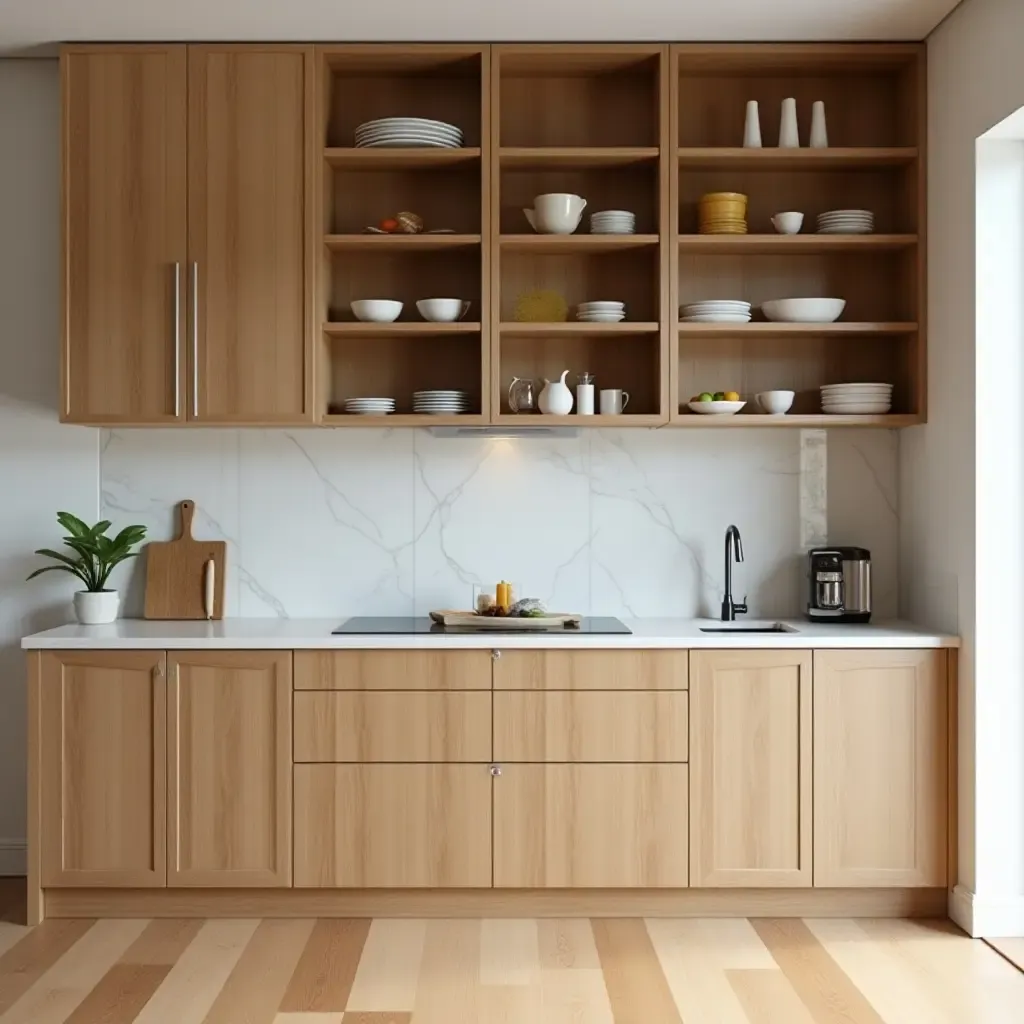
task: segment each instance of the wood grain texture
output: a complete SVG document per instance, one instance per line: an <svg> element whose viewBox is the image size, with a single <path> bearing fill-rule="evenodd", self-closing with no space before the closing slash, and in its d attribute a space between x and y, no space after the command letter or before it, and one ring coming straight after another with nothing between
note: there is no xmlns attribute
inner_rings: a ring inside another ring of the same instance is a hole
<svg viewBox="0 0 1024 1024"><path fill-rule="evenodd" d="M198 919L168 919L150 922L142 933L126 951L118 962L129 965L136 964L140 965L171 966L176 962L198 933L202 925L202 921Z"/></svg>
<svg viewBox="0 0 1024 1024"><path fill-rule="evenodd" d="M320 1012L343 1011L346 1007L370 927L370 920L318 921L304 949L280 1004L281 1012Z"/></svg>
<svg viewBox="0 0 1024 1024"><path fill-rule="evenodd" d="M397 920L375 919L370 927L347 1003L349 1011L375 1012L396 1011L411 1012L415 1006L420 965L422 960L426 935L426 922L422 920Z"/></svg>
<svg viewBox="0 0 1024 1024"><path fill-rule="evenodd" d="M39 837L43 886L164 886L166 878L165 809L166 805L165 746L166 677L164 653L152 651L48 651L41 654L41 738L40 757L42 805Z"/></svg>
<svg viewBox="0 0 1024 1024"><path fill-rule="evenodd" d="M542 692L498 692L494 699L494 760L505 762L686 762L688 747L688 695L684 692L620 692L549 691Z"/></svg>
<svg viewBox="0 0 1024 1024"><path fill-rule="evenodd" d="M45 914L44 896L42 886L42 866L44 842L42 799L43 759L42 726L42 697L43 651L28 651L26 660L27 674L26 712L26 869L25 924L34 927L43 921Z"/></svg>
<svg viewBox="0 0 1024 1024"><path fill-rule="evenodd" d="M643 920L594 920L592 924L595 942L614 1017L615 1024L650 1024L653 1020L663 1024L683 1024Z"/></svg>
<svg viewBox="0 0 1024 1024"><path fill-rule="evenodd" d="M726 976L742 1007L749 1024L816 1024L815 1019L800 999L792 985L784 975L776 971L758 970L727 970Z"/></svg>
<svg viewBox="0 0 1024 1024"><path fill-rule="evenodd" d="M822 886L944 886L947 881L947 725L948 707L945 651L814 651L814 711L814 884Z"/></svg>
<svg viewBox="0 0 1024 1024"><path fill-rule="evenodd" d="M491 694L478 692L326 692L308 691L294 694L294 761L299 762L487 762L491 760Z"/></svg>
<svg viewBox="0 0 1024 1024"><path fill-rule="evenodd" d="M23 939L0 956L0 1014L4 1014L24 996L46 972L64 956L93 926L95 922L88 920L53 920L44 922L26 934Z"/></svg>
<svg viewBox="0 0 1024 1024"><path fill-rule="evenodd" d="M176 652L169 657L168 720L168 886L289 886L291 881L292 652L251 651L213 652Z"/></svg>
<svg viewBox="0 0 1024 1024"><path fill-rule="evenodd" d="M306 279L307 183L307 105L312 104L312 46L222 46L213 44L189 47L189 233L190 287L199 286L190 308L198 311L198 322L192 323L192 360L190 417L207 422L299 423L312 421L311 376L307 373L312 329Z"/></svg>
<svg viewBox="0 0 1024 1024"><path fill-rule="evenodd" d="M807 651L695 651L691 653L690 884L697 887L810 886L812 881L811 846L812 775L811 694L811 654Z"/></svg>
<svg viewBox="0 0 1024 1024"><path fill-rule="evenodd" d="M642 765L594 764L507 765L494 785L494 886L501 888L582 888L685 887L688 883L687 858L687 766L675 764Z"/></svg>
<svg viewBox="0 0 1024 1024"><path fill-rule="evenodd" d="M491 655L489 651L430 652L426 651L295 651L295 690L489 690L491 686Z"/></svg>
<svg viewBox="0 0 1024 1024"><path fill-rule="evenodd" d="M61 417L65 422L159 424L181 422L184 417L185 366L182 353L186 248L186 48L181 45L106 47L70 46L61 53L63 206L62 231L63 352ZM180 303L175 307L175 269L178 273Z"/></svg>
<svg viewBox="0 0 1024 1024"><path fill-rule="evenodd" d="M485 887L491 885L491 777L486 765L417 764L335 765L298 764L294 769L295 799L295 885L310 887L414 887Z"/></svg>
<svg viewBox="0 0 1024 1024"><path fill-rule="evenodd" d="M157 965L117 963L113 965L66 1020L66 1024L96 1024L100 1022L133 1021L162 983L171 969L169 965Z"/></svg>
<svg viewBox="0 0 1024 1024"><path fill-rule="evenodd" d="M686 652L637 650L632 651L542 650L502 651L502 657L494 663L494 690L665 690L686 689L688 684L688 661Z"/></svg>

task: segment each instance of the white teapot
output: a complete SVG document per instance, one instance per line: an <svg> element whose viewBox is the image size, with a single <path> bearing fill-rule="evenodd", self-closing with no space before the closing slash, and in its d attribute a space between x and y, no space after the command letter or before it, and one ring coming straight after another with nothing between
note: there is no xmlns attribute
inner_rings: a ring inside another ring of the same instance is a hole
<svg viewBox="0 0 1024 1024"><path fill-rule="evenodd" d="M552 415L569 415L572 410L574 401L571 389L565 383L569 370L564 370L560 376L560 380L553 382L543 378L543 387L538 398L538 405L541 413Z"/></svg>

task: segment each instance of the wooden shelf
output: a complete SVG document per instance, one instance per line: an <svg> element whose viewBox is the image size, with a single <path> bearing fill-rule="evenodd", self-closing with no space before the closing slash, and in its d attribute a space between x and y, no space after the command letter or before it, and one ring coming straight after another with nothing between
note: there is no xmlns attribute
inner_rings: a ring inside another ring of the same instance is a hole
<svg viewBox="0 0 1024 1024"><path fill-rule="evenodd" d="M361 415L329 413L322 418L322 425L332 427L362 428L433 427L468 426L480 426L487 425L487 420L481 414L426 415L407 413L399 413L388 415Z"/></svg>
<svg viewBox="0 0 1024 1024"><path fill-rule="evenodd" d="M550 335L584 337L608 337L653 334L659 332L660 326L657 322L643 322L593 323L573 321L563 322L503 322L499 329L502 337L526 337Z"/></svg>
<svg viewBox="0 0 1024 1024"><path fill-rule="evenodd" d="M832 415L822 414L773 416L764 414L704 415L681 411L671 422L672 427L721 429L726 428L761 427L784 428L874 427L892 429L920 424L924 419L914 414L854 415Z"/></svg>
<svg viewBox="0 0 1024 1024"><path fill-rule="evenodd" d="M500 426L514 426L523 427L538 426L583 427L593 428L602 427L658 427L667 425L667 419L659 414L635 414L582 416L574 414L566 416L539 414L523 414L501 413L496 418L496 424Z"/></svg>
<svg viewBox="0 0 1024 1024"><path fill-rule="evenodd" d="M337 321L323 323L323 333L328 336L356 339L414 337L420 336L429 337L480 333L481 327L480 322L404 322L378 323Z"/></svg>
<svg viewBox="0 0 1024 1024"><path fill-rule="evenodd" d="M681 235L679 239L680 252L700 254L766 255L770 254L789 255L872 252L909 249L918 244L918 236L914 234L893 234L843 235L807 233L794 235L753 234L743 235L715 234Z"/></svg>
<svg viewBox="0 0 1024 1024"><path fill-rule="evenodd" d="M679 323L678 328L681 336L728 336L747 337L822 336L826 335L849 336L880 335L900 335L917 333L918 327L917 323L888 322L785 323L772 322L752 322L744 324L716 323Z"/></svg>
<svg viewBox="0 0 1024 1024"><path fill-rule="evenodd" d="M680 169L699 168L720 170L769 171L839 171L864 168L897 167L912 164L918 157L918 148L908 147L802 149L706 147L679 148L678 155Z"/></svg>
<svg viewBox="0 0 1024 1024"><path fill-rule="evenodd" d="M504 169L551 169L572 170L611 168L656 163L660 154L659 147L504 147L499 150L499 164Z"/></svg>
<svg viewBox="0 0 1024 1024"><path fill-rule="evenodd" d="M648 234L617 235L613 234L603 235L577 234L567 235L545 234L500 235L499 243L503 251L524 253L551 254L573 253L592 254L623 251L640 248L650 248L658 245L659 235Z"/></svg>
<svg viewBox="0 0 1024 1024"><path fill-rule="evenodd" d="M360 234L333 234L324 236L324 244L330 250L336 252L392 252L433 251L470 248L481 244L481 234L391 234L381 235L370 233Z"/></svg>
<svg viewBox="0 0 1024 1024"><path fill-rule="evenodd" d="M441 168L472 163L480 160L481 151L480 147L465 147L456 149L430 148L332 148L325 149L324 156L326 163L333 168L352 170L396 170Z"/></svg>

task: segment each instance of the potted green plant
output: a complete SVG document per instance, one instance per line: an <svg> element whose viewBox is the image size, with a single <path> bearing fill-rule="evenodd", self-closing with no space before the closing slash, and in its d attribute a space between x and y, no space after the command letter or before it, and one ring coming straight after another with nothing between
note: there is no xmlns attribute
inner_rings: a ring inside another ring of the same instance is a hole
<svg viewBox="0 0 1024 1024"><path fill-rule="evenodd" d="M105 587L110 574L116 565L138 554L134 549L146 535L146 527L139 525L127 526L112 538L105 535L112 522L103 520L90 527L82 520L67 512L58 512L57 521L69 534L62 539L73 554L68 554L45 548L34 553L54 559L58 563L37 569L28 576L29 580L46 572L61 571L74 575L84 583L85 589L74 594L74 608L79 622L83 624L102 624L116 621L119 608L119 593Z"/></svg>

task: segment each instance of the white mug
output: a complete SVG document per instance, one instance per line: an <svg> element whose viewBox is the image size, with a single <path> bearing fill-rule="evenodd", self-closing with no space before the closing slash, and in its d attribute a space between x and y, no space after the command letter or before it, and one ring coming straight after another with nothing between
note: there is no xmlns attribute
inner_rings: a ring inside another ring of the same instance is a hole
<svg viewBox="0 0 1024 1024"><path fill-rule="evenodd" d="M539 233L572 234L579 225L584 210L587 204L585 199L575 194L565 193L551 193L535 196L533 208L523 211L532 228Z"/></svg>
<svg viewBox="0 0 1024 1024"><path fill-rule="evenodd" d="M629 393L620 389L606 389L600 391L600 413L603 415L618 415L623 413L628 405L629 397Z"/></svg>
<svg viewBox="0 0 1024 1024"><path fill-rule="evenodd" d="M577 403L577 415L594 415L594 391L595 389L593 384L579 384L576 389Z"/></svg>

